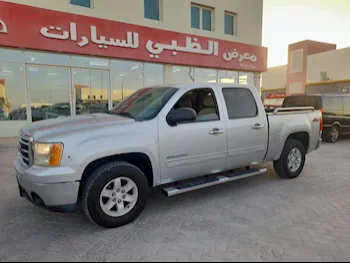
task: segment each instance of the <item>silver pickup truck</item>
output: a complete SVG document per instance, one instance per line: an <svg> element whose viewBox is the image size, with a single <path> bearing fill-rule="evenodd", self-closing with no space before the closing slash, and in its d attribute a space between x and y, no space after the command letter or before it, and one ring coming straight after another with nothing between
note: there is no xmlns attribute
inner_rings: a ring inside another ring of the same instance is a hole
<svg viewBox="0 0 350 263"><path fill-rule="evenodd" d="M94 114L60 118L34 123L23 128L20 133L19 151L14 164L16 172L20 195L38 206L57 212L74 212L80 199L86 215L93 222L103 227L112 228L127 224L136 219L144 209L151 187L162 186L164 195L171 196L248 177L265 173L266 169L258 168L257 164L273 161L275 170L281 178L297 178L302 172L307 154L318 149L321 143L322 123L321 112L311 108L288 108L278 109L267 115L255 86L227 84L193 84L166 85L141 89L106 114Z"/></svg>

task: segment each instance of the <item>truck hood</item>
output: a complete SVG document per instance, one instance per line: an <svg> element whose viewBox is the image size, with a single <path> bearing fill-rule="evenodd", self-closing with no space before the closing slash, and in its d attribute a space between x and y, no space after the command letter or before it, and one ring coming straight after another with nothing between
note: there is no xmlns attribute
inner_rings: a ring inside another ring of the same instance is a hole
<svg viewBox="0 0 350 263"><path fill-rule="evenodd" d="M22 133L29 137L33 136L35 140L45 140L48 138L56 137L62 135L66 135L74 133L82 133L85 131L91 131L97 129L105 129L109 127L114 126L113 127L122 125L135 123L136 121L132 119L115 115L103 114L90 114L88 115L83 115L71 117L63 117L42 121L36 122L32 124L26 126L22 129Z"/></svg>

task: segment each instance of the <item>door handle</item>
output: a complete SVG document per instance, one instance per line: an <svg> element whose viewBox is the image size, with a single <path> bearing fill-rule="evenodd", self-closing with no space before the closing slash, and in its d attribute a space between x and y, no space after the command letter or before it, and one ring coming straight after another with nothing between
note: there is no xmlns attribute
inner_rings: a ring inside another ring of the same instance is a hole
<svg viewBox="0 0 350 263"><path fill-rule="evenodd" d="M257 123L251 128L254 129L261 129L265 127L265 126L266 125Z"/></svg>
<svg viewBox="0 0 350 263"><path fill-rule="evenodd" d="M214 128L213 130L209 132L210 135L214 135L223 134L224 132L224 130L222 129Z"/></svg>

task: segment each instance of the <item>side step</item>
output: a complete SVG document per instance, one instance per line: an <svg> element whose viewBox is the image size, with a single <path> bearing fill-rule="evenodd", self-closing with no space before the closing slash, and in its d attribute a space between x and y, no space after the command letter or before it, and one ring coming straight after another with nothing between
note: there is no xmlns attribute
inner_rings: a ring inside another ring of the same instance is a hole
<svg viewBox="0 0 350 263"><path fill-rule="evenodd" d="M169 197L196 190L208 187L225 183L257 175L262 174L267 172L266 168L261 169L259 168L254 168L246 170L233 172L226 175L214 176L210 178L206 178L194 181L187 182L177 185L167 187L162 190L163 194Z"/></svg>

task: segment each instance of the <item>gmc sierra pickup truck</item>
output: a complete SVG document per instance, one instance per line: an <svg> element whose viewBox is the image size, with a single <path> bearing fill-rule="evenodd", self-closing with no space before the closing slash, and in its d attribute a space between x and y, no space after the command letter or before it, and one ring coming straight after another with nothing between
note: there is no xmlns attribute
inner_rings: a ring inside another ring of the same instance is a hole
<svg viewBox="0 0 350 263"><path fill-rule="evenodd" d="M309 107L276 109L274 112L267 114L255 86L230 84L191 84L167 85L145 88L140 90L105 114L93 114L59 118L33 123L23 128L20 133L19 148L18 154L14 162L20 195L38 206L57 212L74 212L79 199L86 215L91 221L105 228L111 228L128 224L137 218L143 210L152 187L161 186L165 195L171 196L248 177L265 173L266 169L259 168L257 164L272 161L276 172L281 178L297 178L302 172L307 154L318 149L321 143L322 123L321 112Z"/></svg>

